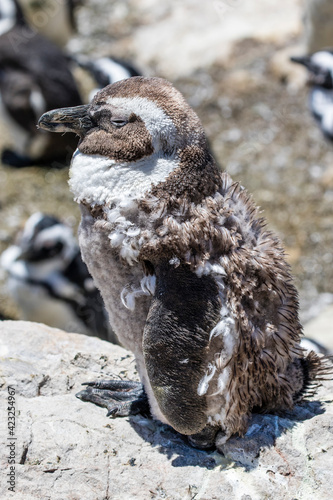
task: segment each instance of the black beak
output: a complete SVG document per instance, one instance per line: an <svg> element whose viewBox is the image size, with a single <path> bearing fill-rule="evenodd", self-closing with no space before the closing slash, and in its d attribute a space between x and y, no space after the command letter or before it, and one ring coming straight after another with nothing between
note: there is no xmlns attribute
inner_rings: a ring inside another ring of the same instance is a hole
<svg viewBox="0 0 333 500"><path fill-rule="evenodd" d="M323 68L319 66L311 61L311 57L307 56L302 57L291 57L290 59L291 61L302 65L306 67L309 72L308 81L309 85L318 85L327 88L332 89L332 76L329 70Z"/></svg>
<svg viewBox="0 0 333 500"><path fill-rule="evenodd" d="M39 120L37 127L52 132L71 132L75 133L81 137L85 135L89 129L90 129L94 126L88 114L89 104L75 107L62 108L49 111L43 114Z"/></svg>
<svg viewBox="0 0 333 500"><path fill-rule="evenodd" d="M16 260L21 261L19 260L24 260L29 262L34 260L34 258L35 252L34 252L32 247L28 247L24 249L23 248L20 254L18 255Z"/></svg>
<svg viewBox="0 0 333 500"><path fill-rule="evenodd" d="M290 57L290 60L295 63L300 64L306 67L308 70L313 71L313 67L314 67L313 63L311 63L311 58L308 56L297 56L299 57L292 56L294 57Z"/></svg>

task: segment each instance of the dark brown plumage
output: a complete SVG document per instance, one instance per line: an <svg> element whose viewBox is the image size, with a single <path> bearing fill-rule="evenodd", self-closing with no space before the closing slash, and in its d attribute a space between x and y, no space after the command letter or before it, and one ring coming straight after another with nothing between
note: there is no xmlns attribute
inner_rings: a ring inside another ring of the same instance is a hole
<svg viewBox="0 0 333 500"><path fill-rule="evenodd" d="M245 433L250 412L290 409L328 369L324 360L313 353L306 355L299 345L302 330L299 322L297 294L280 244L276 236L266 230L264 221L247 193L225 173L221 175L209 151L204 132L198 118L177 90L164 80L138 77L117 83L99 92L89 106L79 108L56 110L43 116L39 124L48 130L60 131L73 130L80 135L81 141L72 162L70 186L81 207L80 245L83 256L104 298L112 324L123 345L134 352L140 377L148 397L152 415L190 437L191 443L203 447L211 445L217 430L223 430L226 439L233 433ZM103 392L108 384L97 385L81 393L81 397L106 406L112 414L123 414L118 395L110 402ZM109 389L115 391L114 383L109 383Z"/></svg>

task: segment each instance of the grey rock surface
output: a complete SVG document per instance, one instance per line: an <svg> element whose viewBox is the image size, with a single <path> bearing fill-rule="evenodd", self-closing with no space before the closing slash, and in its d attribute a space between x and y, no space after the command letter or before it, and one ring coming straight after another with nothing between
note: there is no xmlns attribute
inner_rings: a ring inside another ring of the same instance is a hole
<svg viewBox="0 0 333 500"><path fill-rule="evenodd" d="M322 343L330 352L333 352L333 305L331 304L322 310L320 314L316 317L310 320L304 327L304 332L307 337L314 339L318 342Z"/></svg>
<svg viewBox="0 0 333 500"><path fill-rule="evenodd" d="M111 39L97 35L107 32L113 39L112 49L114 54L132 54L139 68L150 70L155 74L172 80L177 77L189 75L196 70L209 67L215 63L226 63L231 56L234 45L243 40L254 39L260 42L279 44L299 33L301 29L301 6L299 0L288 0L288 16L284 3L278 0L256 0L255 4L250 0L212 0L208 2L197 0L172 0L162 3L155 0L124 0L120 2L105 0L91 0L78 12L80 37L71 41L72 51L83 46L85 52L92 46L92 36L99 37L99 44L93 48L102 53Z"/></svg>
<svg viewBox="0 0 333 500"><path fill-rule="evenodd" d="M169 427L139 415L131 418L110 419L106 417L106 410L76 399L75 395L84 381L113 377L137 379L132 355L120 347L86 336L66 333L40 324L8 321L0 323L0 381L1 385L0 412L1 468L0 499L102 500L107 499L123 500L142 499L198 500L225 499L250 500L274 499L278 500L319 498L323 500L332 498L333 484L333 384L328 382L319 390L318 395L289 413L281 415L255 415L252 419L247 433L243 438L233 437L225 444L216 443L220 452L203 452L189 447L184 440ZM9 436L8 421L8 386L15 388L15 454L15 493L8 491L7 476L9 472L8 455L13 436Z"/></svg>
<svg viewBox="0 0 333 500"><path fill-rule="evenodd" d="M331 0L305 0L304 5L305 40L307 52L312 53L322 49L331 47L333 43L333 34L332 30L333 14L333 5Z"/></svg>

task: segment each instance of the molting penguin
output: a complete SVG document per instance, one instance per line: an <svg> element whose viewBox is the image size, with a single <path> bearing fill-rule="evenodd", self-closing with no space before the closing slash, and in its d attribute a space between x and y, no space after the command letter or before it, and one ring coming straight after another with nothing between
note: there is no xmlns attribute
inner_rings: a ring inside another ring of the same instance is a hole
<svg viewBox="0 0 333 500"><path fill-rule="evenodd" d="M32 215L27 221L17 244L8 248L1 256L1 264L8 274L8 291L21 312L23 319L31 321L40 322L71 332L76 332L100 337L113 342L118 343L109 325L108 318L100 294L96 288L86 266L82 261L79 248L70 228L56 218L38 212Z"/></svg>
<svg viewBox="0 0 333 500"><path fill-rule="evenodd" d="M39 163L46 163L52 161L62 162L70 158L77 144L75 136L65 139L61 136L55 136L36 129L36 122L40 113L56 107L81 105L81 99L69 68L69 63L67 58L57 46L31 29L26 23L21 9L16 0L2 0L0 4L0 102L2 109L2 116L12 133L15 151L9 150L4 151L2 155L3 163L18 167Z"/></svg>
<svg viewBox="0 0 333 500"><path fill-rule="evenodd" d="M309 56L301 57L291 57L292 61L305 66L309 72L308 83L312 86L310 94L309 105L311 112L317 121L324 135L331 140L333 140L333 52L329 50L322 50Z"/></svg>
<svg viewBox="0 0 333 500"><path fill-rule="evenodd" d="M188 436L192 444L204 448L214 445L216 432L221 430L226 441L232 433L245 433L252 410L270 411L289 409L305 395L310 385L328 370L322 360L313 352L305 354L299 344L302 331L298 318L297 294L278 239L267 230L248 194L224 172L220 173L209 151L203 129L197 116L177 90L167 81L157 78L134 77L106 87L95 96L91 104L77 108L54 110L40 117L39 126L57 132L75 131L81 138L70 168L70 187L82 211L79 240L83 257L104 299L112 325L122 344L134 353L143 388L134 382L104 381L90 383L78 396L108 408L108 414L123 415L138 411L146 393L152 416Z"/></svg>

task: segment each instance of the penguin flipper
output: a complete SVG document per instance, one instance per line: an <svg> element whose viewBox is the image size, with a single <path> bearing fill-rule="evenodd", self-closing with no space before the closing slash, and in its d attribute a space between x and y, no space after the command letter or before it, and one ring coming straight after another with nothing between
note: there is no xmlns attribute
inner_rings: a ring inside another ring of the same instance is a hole
<svg viewBox="0 0 333 500"><path fill-rule="evenodd" d="M88 382L81 385L89 386L75 395L83 401L91 402L108 410L107 416L113 417L135 415L139 413L150 414L147 396L144 390L143 386L140 382L120 380L100 380L93 382Z"/></svg>
<svg viewBox="0 0 333 500"><path fill-rule="evenodd" d="M199 276L186 264L181 264L175 267L168 262L155 267L156 283L155 292L148 315L143 336L143 353L146 368L153 395L148 392L152 409L157 405L164 418L175 430L184 435L192 436L193 445L197 437L197 445L202 448L204 444L199 441L207 441L207 434L213 429L205 429L207 424L207 409L209 402L205 395L201 395L199 389L200 381L205 374L210 361L208 357L210 333L218 322L221 305L218 286L211 276ZM206 436L199 436L203 432Z"/></svg>

